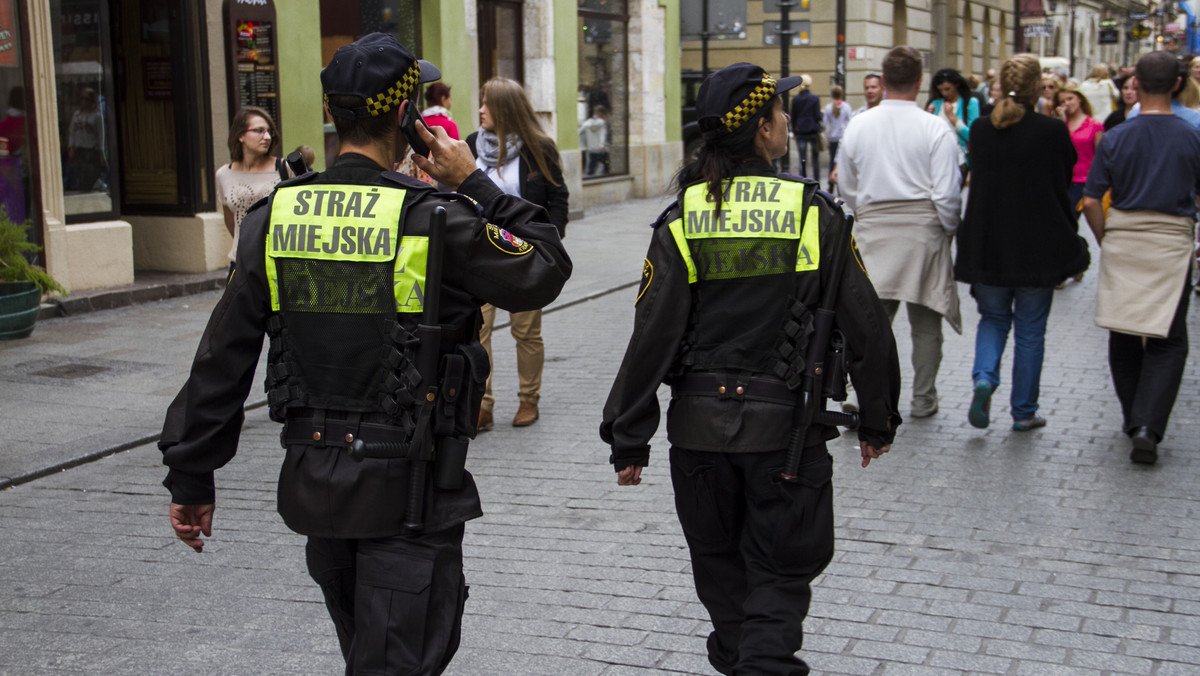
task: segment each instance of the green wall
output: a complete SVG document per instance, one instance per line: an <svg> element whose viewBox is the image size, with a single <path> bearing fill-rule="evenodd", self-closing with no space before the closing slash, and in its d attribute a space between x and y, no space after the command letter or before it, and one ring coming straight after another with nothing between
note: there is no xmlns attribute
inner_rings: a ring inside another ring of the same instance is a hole
<svg viewBox="0 0 1200 676"><path fill-rule="evenodd" d="M316 167L324 167L324 120L322 91L319 75L322 66L319 3L308 0L276 0L276 48L278 56L279 70L281 133L284 140L283 152L285 156L301 144L310 145L316 153Z"/></svg>
<svg viewBox="0 0 1200 676"><path fill-rule="evenodd" d="M579 149L577 112L578 68L579 55L578 48L578 25L577 10L578 4L576 0L556 0L554 4L554 45L553 49L555 61L557 137L556 142L560 150L575 150Z"/></svg>
<svg viewBox="0 0 1200 676"><path fill-rule="evenodd" d="M666 115L665 133L667 142L675 142L682 141L682 90L681 79L680 0L660 0L658 4L666 9L666 31L665 68L664 81L666 110L671 112Z"/></svg>
<svg viewBox="0 0 1200 676"><path fill-rule="evenodd" d="M466 20L463 2L442 1L421 3L422 32L422 53L419 57L434 63L442 73L441 81L452 88L451 105L452 116L460 128L460 134L464 139L470 132L475 112L472 108L472 88L476 86L474 82L474 65L471 61L473 40L464 28Z"/></svg>

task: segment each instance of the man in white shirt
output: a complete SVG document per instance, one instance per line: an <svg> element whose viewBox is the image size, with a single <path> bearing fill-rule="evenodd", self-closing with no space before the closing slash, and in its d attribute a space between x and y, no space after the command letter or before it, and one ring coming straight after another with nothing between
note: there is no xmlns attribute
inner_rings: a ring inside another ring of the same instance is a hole
<svg viewBox="0 0 1200 676"><path fill-rule="evenodd" d="M941 322L944 316L954 330L961 333L959 302L953 274L950 242L960 222L960 174L956 136L944 121L923 111L916 103L922 84L921 54L911 47L899 46L890 50L883 62L884 99L879 106L854 116L847 127L839 154L839 181L843 199L856 215L855 237L868 273L888 313L893 319L901 301L905 301L912 330L913 398L911 415L924 418L938 412L938 398L935 383L941 360L942 331Z"/></svg>

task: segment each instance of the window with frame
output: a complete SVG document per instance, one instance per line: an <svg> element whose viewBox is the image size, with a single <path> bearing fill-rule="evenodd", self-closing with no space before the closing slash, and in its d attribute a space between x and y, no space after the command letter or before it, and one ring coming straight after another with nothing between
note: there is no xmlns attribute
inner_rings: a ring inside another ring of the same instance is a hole
<svg viewBox="0 0 1200 676"><path fill-rule="evenodd" d="M579 140L585 179L628 173L628 139L629 117L628 86L628 25L627 0L579 0L578 15Z"/></svg>

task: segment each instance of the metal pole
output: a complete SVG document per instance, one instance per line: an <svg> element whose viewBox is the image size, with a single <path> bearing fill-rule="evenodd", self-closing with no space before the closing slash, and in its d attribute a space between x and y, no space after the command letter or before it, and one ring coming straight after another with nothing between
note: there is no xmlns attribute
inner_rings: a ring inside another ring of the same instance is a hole
<svg viewBox="0 0 1200 676"><path fill-rule="evenodd" d="M709 26L709 0L702 0L702 26L701 30L702 52L702 79L706 79L709 74L708 54Z"/></svg>
<svg viewBox="0 0 1200 676"><path fill-rule="evenodd" d="M790 24L790 8L797 4L792 0L781 0L779 4L781 12L781 19L779 36L781 53L780 78L788 77L790 73L790 52L792 31ZM780 159L780 165L781 171L786 172L790 171L790 148ZM786 113L789 103L789 97L786 92L782 97L782 104Z"/></svg>
<svg viewBox="0 0 1200 676"><path fill-rule="evenodd" d="M837 0L836 7L836 31L837 39L835 49L835 83L845 88L846 84L846 42L845 38L847 17L845 0Z"/></svg>
<svg viewBox="0 0 1200 676"><path fill-rule="evenodd" d="M1028 51L1025 45L1023 27L1021 23L1021 0L1013 0L1013 40L1014 52L1017 53Z"/></svg>

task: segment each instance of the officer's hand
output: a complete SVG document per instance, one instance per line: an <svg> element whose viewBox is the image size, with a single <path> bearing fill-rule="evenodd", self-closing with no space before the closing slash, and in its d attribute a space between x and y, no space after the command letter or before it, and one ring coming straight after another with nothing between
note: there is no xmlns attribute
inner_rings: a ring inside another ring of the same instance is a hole
<svg viewBox="0 0 1200 676"><path fill-rule="evenodd" d="M443 128L438 126L427 128L421 124L416 124L415 129L431 152L427 158L414 153L411 158L418 166L436 180L455 189L477 168L469 147L464 141L451 139Z"/></svg>
<svg viewBox="0 0 1200 676"><path fill-rule="evenodd" d="M643 468L641 466L631 465L618 472L618 486L634 486L639 485L641 481L640 476Z"/></svg>
<svg viewBox="0 0 1200 676"><path fill-rule="evenodd" d="M201 533L205 536L211 537L212 527L212 520L215 504L197 505L182 505L171 503L169 511L171 525L177 535L184 543L193 548L195 552L202 553L204 542L200 537Z"/></svg>
<svg viewBox="0 0 1200 676"><path fill-rule="evenodd" d="M860 447L862 458L862 467L866 469L872 459L877 459L890 450L891 444L887 444L878 449L874 448L870 443L864 440L860 440Z"/></svg>

